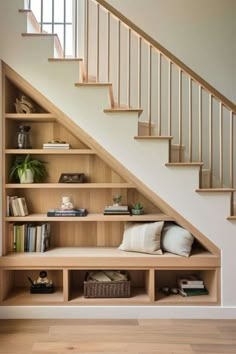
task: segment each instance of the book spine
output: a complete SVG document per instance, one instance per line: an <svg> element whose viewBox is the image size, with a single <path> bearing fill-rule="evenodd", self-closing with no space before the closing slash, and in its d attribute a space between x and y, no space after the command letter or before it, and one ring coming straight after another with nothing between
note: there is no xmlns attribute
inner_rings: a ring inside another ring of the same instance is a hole
<svg viewBox="0 0 236 354"><path fill-rule="evenodd" d="M28 210L25 198L23 197L19 198L17 200L19 207L21 217L22 216L27 216L28 214Z"/></svg>

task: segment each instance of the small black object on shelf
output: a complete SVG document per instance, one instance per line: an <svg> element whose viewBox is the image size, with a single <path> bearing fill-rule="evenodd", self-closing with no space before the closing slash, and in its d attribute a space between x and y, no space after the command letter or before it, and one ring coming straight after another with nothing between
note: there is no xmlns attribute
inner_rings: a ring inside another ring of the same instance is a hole
<svg viewBox="0 0 236 354"><path fill-rule="evenodd" d="M84 173L62 173L59 179L59 183L84 183L85 177Z"/></svg>
<svg viewBox="0 0 236 354"><path fill-rule="evenodd" d="M29 277L28 278L31 284L30 289L30 293L33 294L49 294L54 292L55 290L54 283L53 285L52 281L49 281L47 277L47 273L46 271L42 271L39 273L39 277L38 279L34 281Z"/></svg>

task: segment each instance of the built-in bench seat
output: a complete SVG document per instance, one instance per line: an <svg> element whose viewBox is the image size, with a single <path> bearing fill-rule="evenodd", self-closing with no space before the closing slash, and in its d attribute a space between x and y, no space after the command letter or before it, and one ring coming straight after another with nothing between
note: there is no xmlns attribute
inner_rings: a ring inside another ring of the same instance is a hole
<svg viewBox="0 0 236 354"><path fill-rule="evenodd" d="M103 268L101 267L112 268L128 268L132 269L155 268L176 267L180 268L213 267L220 267L220 256L214 255L207 250L199 249L193 250L193 251L190 257L182 257L169 253L165 253L162 255L152 255L141 253L121 251L115 247L62 247L58 248L54 248L44 253L12 253L6 256L0 257L0 266L12 268L29 267L33 268L41 267L45 268L56 267L57 269L62 268Z"/></svg>

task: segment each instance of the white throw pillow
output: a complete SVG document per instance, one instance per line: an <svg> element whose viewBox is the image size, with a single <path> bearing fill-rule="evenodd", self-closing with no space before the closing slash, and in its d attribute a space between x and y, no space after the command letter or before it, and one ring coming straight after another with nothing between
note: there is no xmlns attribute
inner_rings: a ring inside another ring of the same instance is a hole
<svg viewBox="0 0 236 354"><path fill-rule="evenodd" d="M172 253L182 256L189 257L194 239L194 238L191 233L187 230L175 224L167 222L164 226L162 233L161 242L161 246L163 250Z"/></svg>
<svg viewBox="0 0 236 354"><path fill-rule="evenodd" d="M132 222L126 224L125 229L123 236L123 240L119 248L120 250L127 251L138 252L152 254L162 254L160 243L161 239L161 232L164 225L163 221L159 222L145 223L130 223Z"/></svg>

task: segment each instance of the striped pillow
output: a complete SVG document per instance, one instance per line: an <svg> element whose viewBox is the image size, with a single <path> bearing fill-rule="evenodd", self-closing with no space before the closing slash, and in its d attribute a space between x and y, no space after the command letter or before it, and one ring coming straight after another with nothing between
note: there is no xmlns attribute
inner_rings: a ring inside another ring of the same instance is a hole
<svg viewBox="0 0 236 354"><path fill-rule="evenodd" d="M126 224L125 229L123 236L123 240L119 248L120 250L127 251L162 255L161 244L161 234L164 223L162 220L161 222L143 223L132 223L130 222Z"/></svg>

